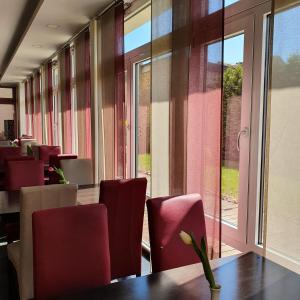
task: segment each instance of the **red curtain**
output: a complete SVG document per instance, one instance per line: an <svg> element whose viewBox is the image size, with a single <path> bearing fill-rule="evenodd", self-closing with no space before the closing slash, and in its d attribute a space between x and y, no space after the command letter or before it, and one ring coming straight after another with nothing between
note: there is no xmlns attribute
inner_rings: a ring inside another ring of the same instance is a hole
<svg viewBox="0 0 300 300"><path fill-rule="evenodd" d="M92 149L91 126L91 78L90 55L90 37L89 30L84 32L76 39L75 44L76 70L76 89L77 111L77 129L78 151L78 156L81 158L92 158Z"/></svg>
<svg viewBox="0 0 300 300"><path fill-rule="evenodd" d="M33 81L33 77L30 77L29 81L29 85L30 93L29 91L30 97L30 118L31 130L31 134L34 138L35 136L34 119L34 92Z"/></svg>
<svg viewBox="0 0 300 300"><path fill-rule="evenodd" d="M221 224L220 219L221 215L220 211L221 201L221 180L220 176L221 172L221 121L223 70L223 34L224 29L223 0L191 0L192 41L190 57L189 80L188 113L187 140L187 192L192 193L197 192L201 194L205 208L207 229L207 234L210 246L211 257L218 257L221 252Z"/></svg>
<svg viewBox="0 0 300 300"><path fill-rule="evenodd" d="M85 108L85 135L86 139L85 141L86 151L86 155L87 159L92 157L92 142L91 121L91 74L90 53L90 35L89 31L86 31L84 36L85 46L85 52L84 56L85 60L85 103L86 101Z"/></svg>
<svg viewBox="0 0 300 300"><path fill-rule="evenodd" d="M210 258L220 257L221 251L221 177L221 118L223 71L224 10L223 0L152 0L152 131L151 135L152 145L152 196L160 195L167 190L161 187L161 181L165 188L169 182L169 194L174 195L186 193L199 193L202 198L206 215L207 237ZM165 171L169 165L169 172ZM169 137L168 143L165 137Z"/></svg>
<svg viewBox="0 0 300 300"><path fill-rule="evenodd" d="M115 55L114 53L115 61L115 143L116 147L115 152L116 157L115 158L116 163L115 166L115 175L119 178L125 178L125 132L124 119L125 87L125 73L124 50L124 4L122 0L115 8Z"/></svg>
<svg viewBox="0 0 300 300"><path fill-rule="evenodd" d="M29 97L29 88L28 86L29 84L27 79L25 82L25 110L26 126L26 135L30 135L30 122L29 105L30 105L29 102L30 102Z"/></svg>
<svg viewBox="0 0 300 300"><path fill-rule="evenodd" d="M46 110L47 130L47 139L48 145L52 145L54 144L53 131L54 133L53 122L53 94L52 75L52 63L51 61L47 63L46 68L46 86L47 84L46 93L46 102L47 102L46 106Z"/></svg>
<svg viewBox="0 0 300 300"><path fill-rule="evenodd" d="M71 51L70 46L64 49L63 57L64 67L63 78L61 78L61 83L63 86L62 88L63 90L61 102L62 112L62 125L63 149L64 153L72 153L72 129L71 106Z"/></svg>
<svg viewBox="0 0 300 300"><path fill-rule="evenodd" d="M36 138L39 143L42 144L43 140L42 135L42 128L41 109L41 87L40 83L41 75L38 71L35 77L35 90L36 104L34 113L35 119L35 126Z"/></svg>
<svg viewBox="0 0 300 300"><path fill-rule="evenodd" d="M123 1L117 1L115 5L100 17L98 24L99 43L100 45L98 55L100 86L101 93L99 96L102 107L103 127L102 126L104 142L102 155L104 174L105 179L121 178L125 177L125 161L124 130L125 126L124 117L125 88L124 65L124 5Z"/></svg>

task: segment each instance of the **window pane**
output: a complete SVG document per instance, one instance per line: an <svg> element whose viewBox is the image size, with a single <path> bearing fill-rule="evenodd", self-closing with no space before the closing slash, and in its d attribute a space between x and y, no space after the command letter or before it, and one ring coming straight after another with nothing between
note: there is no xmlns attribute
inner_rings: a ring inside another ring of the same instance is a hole
<svg viewBox="0 0 300 300"><path fill-rule="evenodd" d="M147 187L147 195L150 195L151 187L151 164L150 141L150 129L151 107L151 95L150 91L151 83L150 85L151 73L151 64L149 60L136 64L136 177L146 177L148 182Z"/></svg>
<svg viewBox="0 0 300 300"><path fill-rule="evenodd" d="M283 256L292 259L300 264L300 241L299 237L300 227L300 183L300 141L299 136L300 120L299 116L300 112L300 30L300 5L288 8L277 6L285 4L285 1L275 1L273 49L272 72L271 77L270 108L269 115L270 119L269 144L269 162L268 179L267 225L266 246L268 249L279 253Z"/></svg>
<svg viewBox="0 0 300 300"><path fill-rule="evenodd" d="M12 88L0 88L0 98L5 98L12 99L13 97L13 92Z"/></svg>
<svg viewBox="0 0 300 300"><path fill-rule="evenodd" d="M14 140L14 105L10 104L0 104L0 140Z"/></svg>

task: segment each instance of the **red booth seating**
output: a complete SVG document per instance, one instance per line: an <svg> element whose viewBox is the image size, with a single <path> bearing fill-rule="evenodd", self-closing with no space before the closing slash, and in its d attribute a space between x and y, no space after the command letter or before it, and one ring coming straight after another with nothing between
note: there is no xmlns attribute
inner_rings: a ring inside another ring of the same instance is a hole
<svg viewBox="0 0 300 300"><path fill-rule="evenodd" d="M34 300L40 300L54 298L62 295L74 293L82 290L94 288L111 283L108 233L107 218L107 210L104 205L96 204L77 206L51 209L34 212L32 217L33 239L33 262L34 284Z"/></svg>
<svg viewBox="0 0 300 300"><path fill-rule="evenodd" d="M158 272L199 262L199 258L194 252L193 247L185 245L182 241L179 235L180 231L182 230L188 233L193 233L197 242L200 242L201 238L206 235L205 220L202 201L200 199L200 195L195 194L173 197L165 197L150 199L147 202L149 229L151 254L152 272Z"/></svg>
<svg viewBox="0 0 300 300"><path fill-rule="evenodd" d="M0 166L3 166L6 158L12 156L21 156L21 148L19 147L0 147Z"/></svg>
<svg viewBox="0 0 300 300"><path fill-rule="evenodd" d="M43 164L49 164L49 157L52 155L56 155L61 154L61 147L59 146L52 146L42 145L40 146L39 147L39 159L45 163Z"/></svg>
<svg viewBox="0 0 300 300"><path fill-rule="evenodd" d="M141 275L141 253L142 233L144 212L146 196L146 190L147 182L146 178L135 178L137 179L123 180L113 180L101 181L100 186L100 198L99 202L106 205L108 213L108 220L110 251L111 261L111 269L112 279L115 279L132 275Z"/></svg>
<svg viewBox="0 0 300 300"><path fill-rule="evenodd" d="M7 161L6 168L6 172L5 189L9 191L19 190L21 187L32 186L44 185L44 165L42 161L34 160L27 160L25 161Z"/></svg>
<svg viewBox="0 0 300 300"><path fill-rule="evenodd" d="M61 168L60 160L71 159L77 159L78 156L75 154L60 154L58 155L50 155L49 160L49 167L54 167ZM49 184L58 184L60 179L56 172L49 172Z"/></svg>

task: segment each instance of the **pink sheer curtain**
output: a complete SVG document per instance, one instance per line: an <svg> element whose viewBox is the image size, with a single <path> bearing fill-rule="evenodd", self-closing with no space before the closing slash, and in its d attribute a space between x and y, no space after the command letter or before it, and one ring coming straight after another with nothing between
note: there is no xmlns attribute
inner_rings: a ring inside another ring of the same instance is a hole
<svg viewBox="0 0 300 300"><path fill-rule="evenodd" d="M30 77L29 82L29 92L30 98L29 96L30 102L30 118L31 130L31 134L34 138L35 136L34 119L34 90L33 77Z"/></svg>
<svg viewBox="0 0 300 300"><path fill-rule="evenodd" d="M30 102L29 97L29 88L28 86L29 84L27 79L25 82L25 111L26 127L26 135L29 135L30 133L30 122L29 105L30 105L29 102Z"/></svg>
<svg viewBox="0 0 300 300"><path fill-rule="evenodd" d="M101 16L98 22L99 45L98 54L99 75L100 81L99 83L101 92L100 101L102 105L103 127L103 140L104 138L103 153L104 175L105 179L112 179L125 176L125 157L124 134L124 125L125 127L124 116L125 86L124 78L124 40L124 5L123 1L117 1L113 7L108 10L105 14Z"/></svg>
<svg viewBox="0 0 300 300"><path fill-rule="evenodd" d="M61 65L61 96L62 118L62 133L63 153L72 153L72 129L71 106L71 50L69 46L63 50Z"/></svg>
<svg viewBox="0 0 300 300"><path fill-rule="evenodd" d="M35 77L35 92L36 102L34 114L35 118L35 123L34 121L35 126L36 138L39 143L42 144L42 129L41 110L41 87L40 83L41 75L38 71Z"/></svg>
<svg viewBox="0 0 300 300"><path fill-rule="evenodd" d="M189 82L188 113L187 140L187 192L192 193L197 192L201 194L207 216L206 220L208 241L210 245L211 257L218 257L221 252L221 233L220 210L221 199L220 195L221 153L221 119L223 72L223 30L224 26L223 7L223 0L191 0L192 41L190 59Z"/></svg>
<svg viewBox="0 0 300 300"><path fill-rule="evenodd" d="M169 194L173 195L187 193L199 193L203 200L206 217L207 235L209 254L211 258L219 257L221 246L221 231L220 212L221 200L220 196L221 150L221 118L223 71L224 9L222 0L152 0L152 187L152 192L155 196L167 192L158 185L162 183L169 183ZM165 172L167 158L169 162L169 173ZM169 143L166 142L164 136L169 136ZM165 166L162 170L161 165Z"/></svg>
<svg viewBox="0 0 300 300"><path fill-rule="evenodd" d="M115 8L115 74L115 129L116 149L115 153L116 157L116 168L115 172L117 177L121 178L125 178L125 139L124 114L125 92L125 72L124 49L124 4L122 0Z"/></svg>
<svg viewBox="0 0 300 300"><path fill-rule="evenodd" d="M90 37L89 30L87 30L78 37L75 42L76 70L76 87L77 109L77 116L78 150L78 156L82 158L92 158L92 150L91 127L91 82L90 51Z"/></svg>
<svg viewBox="0 0 300 300"><path fill-rule="evenodd" d="M92 157L92 142L91 121L91 73L90 52L90 35L89 31L86 31L84 36L85 54L84 52L85 64L85 97L86 101L85 110L85 127L86 131L85 133L86 155L87 159Z"/></svg>
<svg viewBox="0 0 300 300"><path fill-rule="evenodd" d="M54 130L53 125L53 95L52 74L52 63L51 61L47 63L46 68L46 96L46 103L45 107L46 111L47 129L47 139L48 145L53 145L54 143L54 139L53 134Z"/></svg>

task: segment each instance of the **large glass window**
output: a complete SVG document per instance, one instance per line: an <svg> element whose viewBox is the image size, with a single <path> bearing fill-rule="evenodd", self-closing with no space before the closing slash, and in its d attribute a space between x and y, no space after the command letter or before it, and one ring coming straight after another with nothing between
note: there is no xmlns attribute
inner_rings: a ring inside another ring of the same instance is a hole
<svg viewBox="0 0 300 300"><path fill-rule="evenodd" d="M300 259L300 241L299 237L300 225L300 183L300 141L299 137L300 121L299 115L300 111L300 30L300 5L289 6L285 1L275 1L274 29L271 76L271 86L269 108L269 141L267 155L268 155L267 190L267 199L266 240L266 246L269 251L279 254L283 257L287 258L297 264L299 271ZM290 4L297 1L291 1Z"/></svg>

